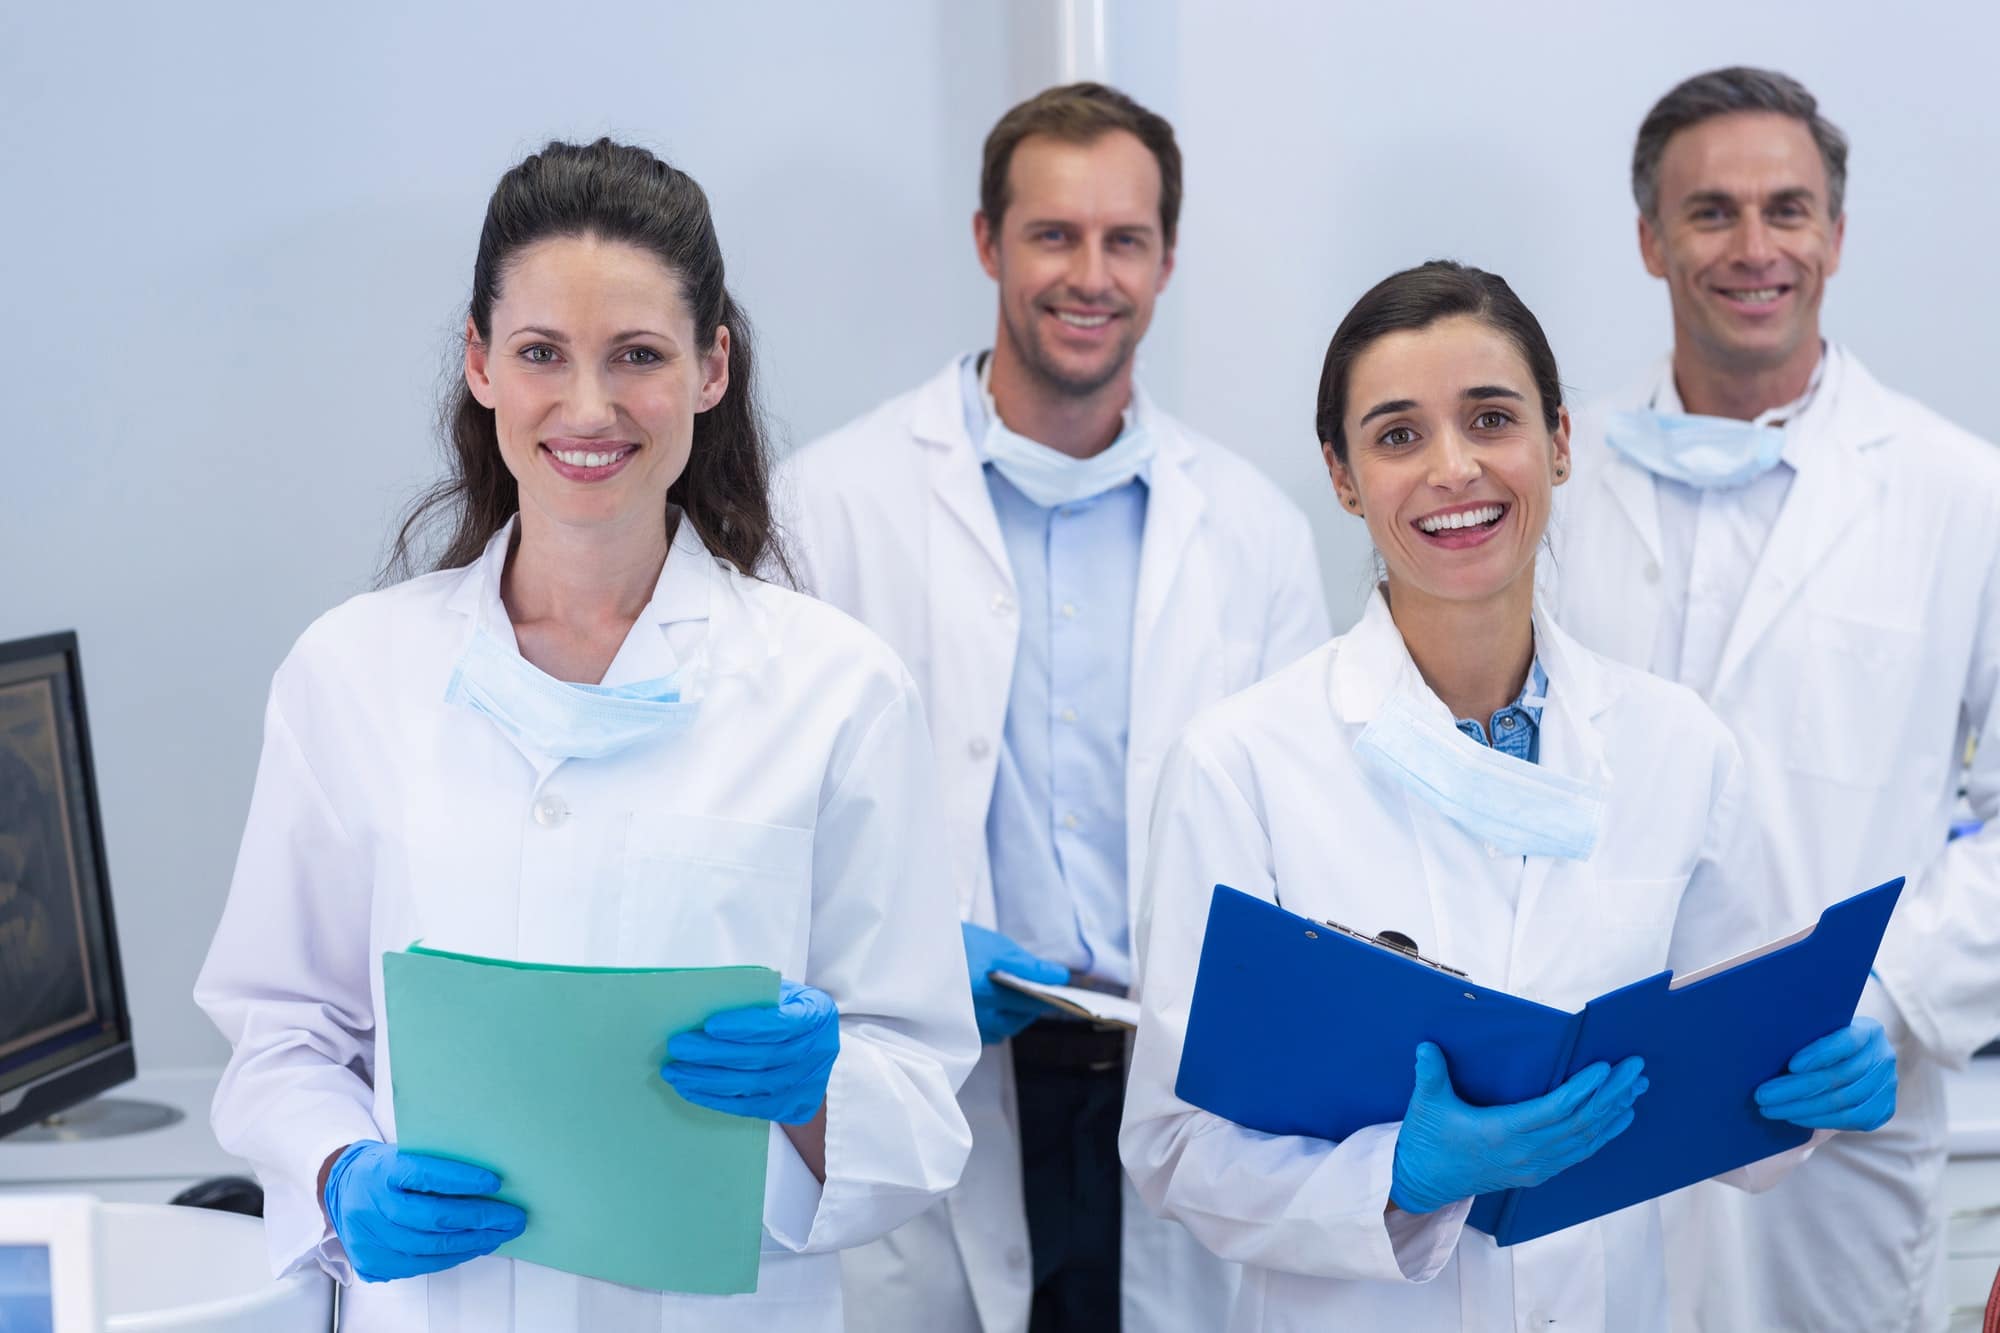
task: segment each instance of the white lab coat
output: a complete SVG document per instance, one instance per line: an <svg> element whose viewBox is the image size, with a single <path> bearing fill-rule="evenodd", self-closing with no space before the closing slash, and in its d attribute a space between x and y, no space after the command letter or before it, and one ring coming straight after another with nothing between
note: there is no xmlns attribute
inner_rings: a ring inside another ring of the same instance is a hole
<svg viewBox="0 0 2000 1333"><path fill-rule="evenodd" d="M1799 468L1729 634L1709 701L1742 745L1780 926L1803 925L1838 898L1898 875L1909 877L1876 968L1909 1033L1900 1047L1899 1113L1883 1131L1835 1137L1781 1189L1753 1199L1700 1187L1668 1217L1681 1327L1687 1330L1929 1331L1943 1328L1941 1178L1946 1123L1940 1072L2000 1033L2000 737L2000 452L1877 382L1846 352L1795 429L1806 430ZM1603 443L1604 413L1647 404L1669 371L1664 364L1613 401L1580 417L1573 438L1576 482L1559 493L1555 534L1557 618L1585 644L1621 662L1650 663L1661 606L1658 504L1653 477ZM1981 740L1969 790L1986 832L1945 846L1968 735Z"/></svg>
<svg viewBox="0 0 2000 1333"><path fill-rule="evenodd" d="M433 1276L345 1289L344 1328L439 1333L561 1333L564 1329L841 1330L837 1248L873 1239L922 1209L956 1181L970 1138L953 1094L978 1049L954 913L927 890L942 875L930 750L913 682L878 639L848 618L793 592L738 576L682 524L656 589L604 678L615 685L682 673L684 697L701 700L693 726L602 759L561 761L518 749L484 715L443 702L448 680L480 616L512 643L498 589L509 532L497 536L477 563L353 599L309 627L274 678L255 792L229 901L195 995L235 1048L213 1106L220 1143L254 1163L265 1185L269 1254L279 1270L317 1261L344 1279L349 1266L316 1201L316 1176L326 1154L352 1140L397 1137L379 958L417 938L443 949L556 963L682 966L762 964L827 991L839 1005L841 1046L828 1087L826 1185L819 1187L777 1126L771 1128L764 1250L756 1294L727 1297L657 1294L489 1256Z"/></svg>
<svg viewBox="0 0 2000 1333"><path fill-rule="evenodd" d="M861 619L898 649L922 688L937 755L957 912L967 921L996 925L986 825L1020 633L1013 577L979 456L966 432L958 360L926 383L787 459L779 490L788 505L793 549L810 590ZM1135 617L1126 787L1129 897L1135 902L1147 858L1146 823L1162 759L1175 734L1196 711L1285 665L1325 638L1327 621L1315 550L1304 515L1252 466L1173 419L1140 395L1139 418L1155 436ZM945 1203L880 1243L845 1254L850 1310L883 1333L1019 1333L1027 1324L1031 1281L1011 1059L1005 1044L988 1046L959 1097L974 1131L974 1148L961 1185ZM1234 1277L1176 1228L1148 1215L1127 1187L1123 1219L1123 1328L1132 1333L1214 1327Z"/></svg>
<svg viewBox="0 0 2000 1333"><path fill-rule="evenodd" d="M1670 966L1682 970L1726 958L1765 939L1754 898L1737 889L1743 796L1739 756L1727 732L1690 691L1596 658L1538 615L1535 646L1549 681L1538 762L1552 773L1610 785L1596 849L1587 861L1506 855L1482 844L1434 808L1357 760L1353 743L1389 697L1401 691L1448 726L1449 713L1420 677L1378 592L1355 628L1278 675L1206 712L1183 734L1160 785L1141 939L1143 1004L1121 1138L1123 1160L1149 1205L1182 1222L1211 1250L1246 1266L1230 1329L1266 1333L1344 1330L1600 1333L1661 1333L1668 1321L1657 1204L1647 1203L1504 1250L1465 1226L1469 1199L1418 1217L1387 1209L1399 1122L1368 1127L1339 1142L1255 1132L1198 1109L1173 1095L1210 902L1217 883L1371 934L1393 928L1480 982L1565 1009ZM1803 1148L1730 1175L1745 1187L1764 1188L1806 1153ZM1366 1015L1327 1012L1326 1025L1366 1022Z"/></svg>

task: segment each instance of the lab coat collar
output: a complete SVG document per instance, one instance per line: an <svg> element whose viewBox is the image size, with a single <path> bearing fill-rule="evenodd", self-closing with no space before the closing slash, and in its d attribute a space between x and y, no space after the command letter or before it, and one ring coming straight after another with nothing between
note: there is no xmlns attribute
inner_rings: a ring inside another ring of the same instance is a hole
<svg viewBox="0 0 2000 1333"><path fill-rule="evenodd" d="M977 353L964 353L954 358L915 394L909 429L925 450L933 495L980 548L996 574L1011 591L1014 580L977 445L967 433L963 395L964 361ZM1135 623L1135 642L1143 642L1162 612L1184 552L1206 506L1206 495L1190 473L1197 451L1193 442L1140 386L1134 385L1133 421L1156 435L1156 451L1148 475L1148 502Z"/></svg>
<svg viewBox="0 0 2000 1333"><path fill-rule="evenodd" d="M954 358L916 393L909 429L924 450L931 488L937 501L982 553L995 574L1011 592L1014 586L1012 571L977 449L967 432L964 407L962 365L969 353Z"/></svg>
<svg viewBox="0 0 2000 1333"><path fill-rule="evenodd" d="M1867 452L1894 435L1893 402L1853 356L1841 353L1815 401L1800 418L1793 433L1802 437L1802 456L1810 460L1793 482L1760 557L1727 638L1710 697L1719 697L1764 635L1835 544L1852 532L1855 513L1878 498L1883 482Z"/></svg>
<svg viewBox="0 0 2000 1333"><path fill-rule="evenodd" d="M725 612L739 600L728 586L729 571L710 551L683 514L653 592L600 684L615 686L666 677L685 665L668 640L666 626L708 621L720 606ZM462 571L462 578L445 603L447 609L467 617L466 639L481 622L505 644L517 644L501 593L501 579L519 522L515 515L489 539L479 559ZM697 698L701 684L690 680L683 697ZM683 643L699 641L706 647L707 635L683 636ZM740 657L743 643L731 642ZM730 667L744 665L732 659Z"/></svg>
<svg viewBox="0 0 2000 1333"><path fill-rule="evenodd" d="M1390 695L1407 688L1422 708L1449 720L1449 710L1423 680L1390 613L1384 589L1378 586L1371 594L1359 622L1341 640L1333 668L1332 691L1335 711L1344 722L1364 725L1373 721ZM1581 744L1582 769L1563 768L1586 776L1601 755L1591 723L1612 701L1616 694L1600 660L1560 629L1537 603L1533 613L1535 652L1549 680L1543 733L1564 731L1564 726L1549 727L1551 715L1565 715L1577 736L1590 738Z"/></svg>

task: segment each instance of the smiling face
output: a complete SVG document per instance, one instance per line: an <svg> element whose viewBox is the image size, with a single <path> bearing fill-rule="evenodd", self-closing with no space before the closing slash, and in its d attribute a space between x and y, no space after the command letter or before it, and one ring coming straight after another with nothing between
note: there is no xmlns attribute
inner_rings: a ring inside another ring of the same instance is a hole
<svg viewBox="0 0 2000 1333"><path fill-rule="evenodd" d="M1161 213L1161 173L1154 155L1134 134L1116 129L1084 144L1033 134L1015 148L1008 167L1008 205L996 228L980 213L974 223L981 264L999 286L1001 325L1016 356L1040 384L1067 396L1089 396L1126 372L1172 270L1172 252L1164 241Z"/></svg>
<svg viewBox="0 0 2000 1333"><path fill-rule="evenodd" d="M1756 112L1717 116L1677 132L1667 142L1658 168L1657 218L1640 218L1640 244L1648 271L1668 282L1678 345L1723 374L1755 374L1801 362L1808 371L1820 348L1819 313L1826 280L1838 269L1845 220L1831 217L1825 163L1807 125L1783 114Z"/></svg>
<svg viewBox="0 0 2000 1333"><path fill-rule="evenodd" d="M1388 571L1392 604L1401 588L1446 601L1484 601L1503 595L1531 577L1535 554L1548 522L1553 488L1567 477L1569 422L1565 409L1551 432L1530 368L1510 337L1474 316L1454 316L1420 329L1387 333L1363 349L1348 369L1344 464L1325 444L1327 463L1344 506L1363 515Z"/></svg>
<svg viewBox="0 0 2000 1333"><path fill-rule="evenodd" d="M718 403L727 387L728 329L695 330L676 274L649 253L630 244L565 236L528 245L506 266L492 311L490 344L468 326L465 374L474 399L493 411L502 459L518 484L523 525L664 530L665 495L688 464L695 416Z"/></svg>

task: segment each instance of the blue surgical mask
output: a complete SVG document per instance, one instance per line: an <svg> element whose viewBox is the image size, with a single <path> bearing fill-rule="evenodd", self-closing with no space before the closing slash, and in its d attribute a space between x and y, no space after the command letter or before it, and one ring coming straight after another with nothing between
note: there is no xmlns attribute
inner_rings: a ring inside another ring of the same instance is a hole
<svg viewBox="0 0 2000 1333"><path fill-rule="evenodd" d="M483 624L477 628L447 687L446 702L467 707L485 715L520 748L558 760L603 758L651 737L680 732L692 723L699 704L681 701L677 676L616 687L591 686L563 682L546 675L495 638Z"/></svg>
<svg viewBox="0 0 2000 1333"><path fill-rule="evenodd" d="M1786 439L1782 427L1708 416L1663 413L1649 409L1617 412L1607 420L1606 437L1608 444L1651 473L1701 489L1738 487L1755 480L1778 462Z"/></svg>
<svg viewBox="0 0 2000 1333"><path fill-rule="evenodd" d="M1393 694L1356 741L1356 753L1375 771L1431 805L1480 842L1509 854L1587 860L1595 845L1606 799L1605 786L1578 780L1483 746L1447 724L1426 719L1407 695Z"/></svg>
<svg viewBox="0 0 2000 1333"><path fill-rule="evenodd" d="M1006 427L995 408L989 386L991 359L981 368L980 387L985 399L987 426L980 452L1013 486L1034 503L1045 508L1081 502L1121 486L1145 473L1156 451L1156 439L1142 426L1133 426L1128 418L1126 428L1110 446L1089 458L1076 458L1024 437Z"/></svg>

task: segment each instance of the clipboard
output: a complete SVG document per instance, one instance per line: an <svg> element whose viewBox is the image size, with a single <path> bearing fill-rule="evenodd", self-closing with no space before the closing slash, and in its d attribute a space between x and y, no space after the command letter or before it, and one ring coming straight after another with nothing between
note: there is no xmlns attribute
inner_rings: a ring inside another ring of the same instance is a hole
<svg viewBox="0 0 2000 1333"><path fill-rule="evenodd" d="M1513 1103L1543 1095L1592 1062L1642 1056L1651 1086L1628 1129L1594 1156L1535 1187L1479 1197L1467 1222L1505 1246L1537 1238L1801 1145L1811 1131L1759 1115L1751 1093L1804 1045L1849 1023L1904 881L1898 878L1827 907L1813 927L1682 979L1666 971L1610 991L1573 1013L1486 987L1368 938L1309 919L1223 885L1215 886L1175 1092L1182 1100L1254 1130L1339 1140L1365 1126L1400 1121L1414 1088L1414 1048L1429 1039L1444 1051L1458 1095L1477 1106Z"/></svg>
<svg viewBox="0 0 2000 1333"><path fill-rule="evenodd" d="M1139 1003L1123 996L1078 986L1033 981L999 970L988 973L994 982L1038 999L1074 1016L1090 1020L1100 1025L1136 1030L1140 1009Z"/></svg>

